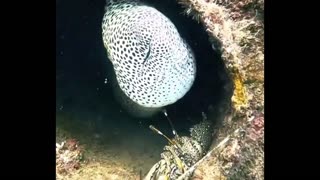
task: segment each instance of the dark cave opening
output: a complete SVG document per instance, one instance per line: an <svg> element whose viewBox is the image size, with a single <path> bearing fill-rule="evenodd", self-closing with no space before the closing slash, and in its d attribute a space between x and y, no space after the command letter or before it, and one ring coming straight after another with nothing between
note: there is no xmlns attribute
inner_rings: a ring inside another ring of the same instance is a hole
<svg viewBox="0 0 320 180"><path fill-rule="evenodd" d="M112 89L109 83L104 83L105 79L109 80L113 72L111 64L107 58L106 51L103 46L101 32L101 23L104 12L105 0L57 1L56 2L56 54L57 114L62 111L80 115L79 116L88 116L92 119L93 114L98 114L104 117L99 126L110 126L110 123L114 124L123 123L123 126L130 125L146 129L150 132L151 138L161 141L160 144L165 144L166 141L151 131L148 126L152 124L170 137L172 136L170 125L163 114L159 114L153 117L145 119L134 118L122 110L121 106L117 103L112 95ZM207 113L210 106L215 107L219 105L221 101L228 100L229 94L225 93L225 87L229 82L220 53L213 50L207 33L201 24L183 14L183 10L179 4L173 0L165 0L157 1L145 0L141 2L146 2L160 11L170 19L174 23L181 35L191 47L196 57L197 65L197 72L196 79L191 89L182 99L166 108L169 116L173 123L178 133L188 133L189 128L193 125L199 122L202 118L202 112ZM125 128L121 133L126 134L123 136L128 136L128 132ZM118 120L125 117L126 120ZM214 121L214 117L208 117Z"/></svg>
<svg viewBox="0 0 320 180"><path fill-rule="evenodd" d="M147 4L156 8L171 20L175 25L181 36L191 47L196 57L197 71L195 82L189 92L181 99L174 104L167 107L167 111L174 124L177 131L188 133L190 126L199 122L202 118L202 112L208 113L208 108L218 106L223 101L227 101L230 97L230 93L226 93L225 87L230 83L230 79L229 79L219 52L213 49L210 41L209 40L209 36L202 24L183 13L184 9L176 1L170 0L155 1L151 0L142 0ZM165 117L161 113L161 123L167 123L166 128L168 131L170 129ZM215 117L211 117L213 121ZM226 90L231 92L231 89ZM166 132L170 133L171 131Z"/></svg>

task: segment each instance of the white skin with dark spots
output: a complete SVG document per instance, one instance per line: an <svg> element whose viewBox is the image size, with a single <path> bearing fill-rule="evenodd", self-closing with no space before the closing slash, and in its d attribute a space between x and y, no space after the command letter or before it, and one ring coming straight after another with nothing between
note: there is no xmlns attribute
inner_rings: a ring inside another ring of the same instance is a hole
<svg viewBox="0 0 320 180"><path fill-rule="evenodd" d="M172 22L155 8L133 2L129 3L123 3L113 4L106 7L106 12L103 18L102 28L103 32L103 42L114 68L117 80L121 89L128 97L141 106L158 108L172 104L183 97L190 89L194 81L196 72L196 65L194 56L192 51L186 43L180 36L176 28Z"/></svg>

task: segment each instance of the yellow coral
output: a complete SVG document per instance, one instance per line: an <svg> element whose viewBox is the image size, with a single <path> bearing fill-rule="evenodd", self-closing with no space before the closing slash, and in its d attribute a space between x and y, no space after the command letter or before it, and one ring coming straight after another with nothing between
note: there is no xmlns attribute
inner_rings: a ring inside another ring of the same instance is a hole
<svg viewBox="0 0 320 180"><path fill-rule="evenodd" d="M248 99L246 93L245 87L243 83L243 80L238 70L233 73L234 91L232 98L232 101L233 105L236 110L240 110L242 106L243 107L246 107L248 103Z"/></svg>

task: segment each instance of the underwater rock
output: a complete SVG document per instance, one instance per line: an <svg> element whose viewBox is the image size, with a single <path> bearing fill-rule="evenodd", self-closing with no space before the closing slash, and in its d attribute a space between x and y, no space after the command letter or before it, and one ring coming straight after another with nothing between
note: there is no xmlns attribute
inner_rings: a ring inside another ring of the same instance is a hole
<svg viewBox="0 0 320 180"><path fill-rule="evenodd" d="M56 172L58 177L69 174L74 171L80 168L83 158L83 152L82 148L79 147L79 143L77 140L73 139L67 139L67 140L60 143L56 143Z"/></svg>
<svg viewBox="0 0 320 180"><path fill-rule="evenodd" d="M248 127L252 126L252 120L258 118L261 120L264 115L264 22L263 18L264 8L264 0L247 0L223 1L211 0L207 1L197 0L176 0L185 7L185 13L192 16L203 24L211 38L214 48L220 52L226 68L227 73L232 80L233 90L229 110L226 110L220 126L215 127L217 131L212 147L213 148L222 141L241 129L242 134L249 134L254 141L247 141L247 135L238 135L234 138L240 143L235 143L234 147L242 146L239 150L234 152L233 156L238 157L245 163L240 164L236 159L228 162L216 155L201 163L198 168L203 172L202 178L207 179L264 179L263 174L263 170L264 166L263 162L264 154L263 150L264 138L264 131L262 130L253 138L251 131ZM259 128L264 129L262 123L255 123L260 125ZM225 150L234 146L230 145L225 146ZM213 118L208 115L208 119ZM226 154L231 153L226 150Z"/></svg>

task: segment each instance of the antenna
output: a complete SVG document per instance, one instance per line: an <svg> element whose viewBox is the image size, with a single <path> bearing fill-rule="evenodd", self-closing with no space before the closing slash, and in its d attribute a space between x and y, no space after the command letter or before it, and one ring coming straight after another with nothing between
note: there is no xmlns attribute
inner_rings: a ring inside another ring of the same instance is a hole
<svg viewBox="0 0 320 180"><path fill-rule="evenodd" d="M152 125L150 125L149 128L156 133L162 136L168 140L169 142L170 143L175 147L181 151L182 152L183 152L181 146L174 140L172 140L165 135L159 130Z"/></svg>
<svg viewBox="0 0 320 180"><path fill-rule="evenodd" d="M148 127L156 133L162 136L168 140L172 145L175 145L175 143L169 138L165 135L159 130L157 129L152 125L151 125Z"/></svg>
<svg viewBox="0 0 320 180"><path fill-rule="evenodd" d="M162 110L162 111L166 117L169 122L170 125L174 136L175 136L179 137L174 127L172 122L168 116L166 109Z"/></svg>

